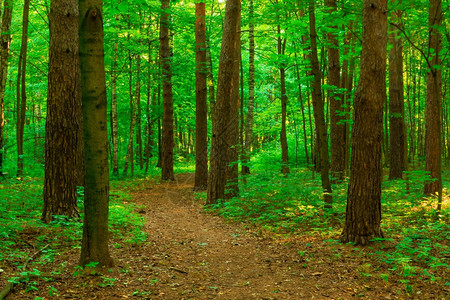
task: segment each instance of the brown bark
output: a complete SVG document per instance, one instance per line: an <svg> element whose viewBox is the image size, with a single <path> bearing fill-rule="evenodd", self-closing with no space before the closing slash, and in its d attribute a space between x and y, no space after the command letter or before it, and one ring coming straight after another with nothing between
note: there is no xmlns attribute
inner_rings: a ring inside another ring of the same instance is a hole
<svg viewBox="0 0 450 300"><path fill-rule="evenodd" d="M4 0L3 7L0 41L0 176L3 176L4 145L5 145L4 138L4 128L5 124L4 111L4 103L6 84L8 69L9 50L10 48L11 36L10 32L12 16L13 6L14 0Z"/></svg>
<svg viewBox="0 0 450 300"><path fill-rule="evenodd" d="M287 99L286 84L285 65L283 61L283 57L285 52L286 42L286 38L283 40L281 36L281 27L279 24L277 27L278 38L277 43L277 50L279 63L280 81L281 103L281 110L282 114L281 125L280 139L282 155L282 167L281 172L285 175L290 173L289 162L288 150L287 139L286 125L287 111Z"/></svg>
<svg viewBox="0 0 450 300"><path fill-rule="evenodd" d="M390 138L390 149L389 156L390 162L389 175L389 179L401 179L404 171L406 170L406 132L404 118L404 102L403 79L403 53L402 40L399 34L397 27L401 26L401 21L402 15L401 11L394 11L393 14L394 21L396 25L391 27L392 31L389 38L392 47L389 53L389 84Z"/></svg>
<svg viewBox="0 0 450 300"><path fill-rule="evenodd" d="M81 101L80 70L78 44L79 39L78 32L79 13L77 0L52 0L50 6L50 40L47 109L46 130L44 196L42 219L45 223L49 223L55 215L62 215L72 218L79 218L76 193L78 162L78 134L81 121L80 117Z"/></svg>
<svg viewBox="0 0 450 300"><path fill-rule="evenodd" d="M173 106L172 84L171 79L172 75L171 70L171 50L169 45L170 9L170 0L161 0L161 10L162 10L160 22L160 55L162 70L163 94L163 116L162 149L161 158L162 167L161 180L174 180L173 161L174 135Z"/></svg>
<svg viewBox="0 0 450 300"><path fill-rule="evenodd" d="M144 163L143 158L142 125L142 119L141 96L141 84L140 80L141 66L141 56L137 54L136 59L137 63L136 80L135 92L136 104L136 141L138 148L138 153L137 153L139 161L139 169L143 171Z"/></svg>
<svg viewBox="0 0 450 300"><path fill-rule="evenodd" d="M127 174L129 166L130 166L132 176L134 173L134 135L136 120L136 97L133 96L132 89L132 60L131 53L129 50L129 92L130 102L129 100L130 108L130 129L128 143L127 150L124 167L123 174Z"/></svg>
<svg viewBox="0 0 450 300"><path fill-rule="evenodd" d="M195 177L194 190L206 190L208 177L208 162L207 127L207 73L206 40L205 11L205 2L198 2L195 4L196 14L195 26L196 50L196 135L195 150L196 156Z"/></svg>
<svg viewBox="0 0 450 300"><path fill-rule="evenodd" d="M18 65L17 88L17 94L16 113L17 157L17 177L22 179L24 166L23 161L23 141L25 123L26 103L27 102L26 91L26 75L27 57L28 35L29 16L29 12L30 0L25 0L23 10L23 16L22 39L20 52Z"/></svg>
<svg viewBox="0 0 450 300"><path fill-rule="evenodd" d="M248 110L246 122L245 127L244 147L242 159L242 174L245 175L250 173L249 160L250 162L250 153L253 142L253 129L255 88L255 49L254 26L254 9L253 0L249 0L249 15L248 19L249 25L249 66L248 89Z"/></svg>
<svg viewBox="0 0 450 300"><path fill-rule="evenodd" d="M335 91L329 91L328 97L330 105L330 124L331 173L333 178L338 181L342 180L344 176L345 166L345 124L341 120L346 118L341 116L344 110L343 103L344 105L343 95ZM339 56L339 43L336 34L337 30L337 26L330 26L330 31L328 34L328 41L329 45L328 52L328 84L336 89L340 87L340 72L341 70ZM326 0L326 4L329 8L328 12L331 14L335 13L337 9L337 0Z"/></svg>
<svg viewBox="0 0 450 300"><path fill-rule="evenodd" d="M107 106L103 40L103 23L102 0L79 0L80 21L80 55L81 77L83 112L85 172L86 185L85 190L84 221L82 243L79 263L82 267L91 262L98 262L100 266L113 266L113 261L109 254L108 243L109 239L108 228L109 196L109 178L107 124Z"/></svg>
<svg viewBox="0 0 450 300"><path fill-rule="evenodd" d="M310 0L309 5L310 34L311 42L311 61L312 65L311 74L313 77L312 99L316 129L317 142L316 143L319 155L320 171L324 198L325 208L328 209L332 207L332 190L329 175L329 160L327 134L324 111L324 103L322 95L321 82L321 75L318 58L317 47L317 37L315 21L315 12L314 1Z"/></svg>
<svg viewBox="0 0 450 300"><path fill-rule="evenodd" d="M438 194L442 195L441 155L441 112L442 90L442 73L441 69L435 67L441 65L441 59L439 55L441 48L442 38L440 33L436 27L441 26L443 17L442 4L442 0L430 0L430 4L428 20L429 24L429 46L431 59L428 60L427 87L427 94L425 118L426 122L425 144L426 158L426 170L431 176L431 180L426 182L424 190L426 195L434 195Z"/></svg>
<svg viewBox="0 0 450 300"><path fill-rule="evenodd" d="M239 44L238 38L236 30L239 25L240 8L241 8L240 0L227 0L226 7L225 20L223 30L222 44L219 63L218 81L216 103L214 113L213 133L212 137L209 178L208 179L207 200L206 204L213 204L217 203L219 199L225 199L226 171L229 162L228 149L234 146L230 140L230 136L234 126L239 122L238 118L232 118L232 95L233 87L237 87L238 83L234 74L238 60L236 57Z"/></svg>
<svg viewBox="0 0 450 300"><path fill-rule="evenodd" d="M119 175L118 158L118 126L117 103L117 78L118 74L117 70L118 50L118 43L117 40L114 44L114 54L112 68L112 90L111 113L111 134L113 150L112 155L112 159L113 175Z"/></svg>
<svg viewBox="0 0 450 300"><path fill-rule="evenodd" d="M380 225L381 221L381 179L382 175L381 160L381 147L383 136L382 112L384 99L386 94L385 78L386 70L387 18L387 0L363 0L363 28L360 81L354 100L354 121L352 135L351 173L348 191L345 225L340 240L345 243L350 242L364 245L374 238L383 237Z"/></svg>

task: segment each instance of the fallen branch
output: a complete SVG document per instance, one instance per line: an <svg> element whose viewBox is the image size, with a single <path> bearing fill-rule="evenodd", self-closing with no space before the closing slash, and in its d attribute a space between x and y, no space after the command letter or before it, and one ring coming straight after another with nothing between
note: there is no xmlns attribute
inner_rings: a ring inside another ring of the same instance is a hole
<svg viewBox="0 0 450 300"><path fill-rule="evenodd" d="M15 285L16 285L18 281L19 283L26 278L27 278L31 277L29 275L25 276L21 276L14 282L9 282L0 292L0 300L2 300L6 298L13 289ZM48 243L47 245L43 247L43 248L36 252L31 256L29 257L25 263L22 268L22 271L25 271L28 266L31 262L34 259L44 250L50 245Z"/></svg>

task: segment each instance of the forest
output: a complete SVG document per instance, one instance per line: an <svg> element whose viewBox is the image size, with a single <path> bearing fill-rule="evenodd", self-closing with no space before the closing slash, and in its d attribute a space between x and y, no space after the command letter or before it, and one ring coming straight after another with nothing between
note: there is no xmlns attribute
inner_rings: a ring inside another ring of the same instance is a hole
<svg viewBox="0 0 450 300"><path fill-rule="evenodd" d="M0 299L358 299L448 299L450 295L450 61L450 2L439 0L197 0L117 0L0 0Z"/></svg>

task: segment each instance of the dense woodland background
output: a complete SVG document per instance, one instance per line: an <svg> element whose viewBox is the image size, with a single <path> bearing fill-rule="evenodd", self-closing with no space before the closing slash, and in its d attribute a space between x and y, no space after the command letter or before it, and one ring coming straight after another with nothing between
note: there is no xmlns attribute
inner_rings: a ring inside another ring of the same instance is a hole
<svg viewBox="0 0 450 300"><path fill-rule="evenodd" d="M381 213L374 217L378 227L366 238L351 237L346 226L340 241L361 243L389 240L395 233L403 235L398 257L389 261L406 272L418 274L434 281L448 268L448 248L450 136L449 58L450 38L448 22L449 5L446 1L396 0L388 2L385 36L376 34L377 22L363 24L363 4L352 1L233 1L236 11L226 9L223 1L208 1L203 5L190 1L133 1L108 1L103 4L104 52L105 57L109 169L114 185L160 176L165 180L174 180L172 161L176 172L196 172L195 195L225 217L255 222L270 230L292 232L303 226L315 232L319 227L328 228L324 235L333 236L342 231L349 182L351 165L358 163L361 167L351 175L373 182L378 175L370 169L374 158L370 152L352 157L353 127L356 111L370 110L372 105L355 105L364 82L375 82L384 94L380 97L381 173L383 191L376 196L383 206L383 217L388 219L382 234L379 228ZM79 80L76 70L68 71L79 62L60 64L67 74L65 79L52 78L49 50L52 44L49 28L63 22L50 12L50 0L22 1L4 0L2 4L1 101L0 172L4 193L0 191L0 206L12 224L3 238L11 237L24 205L32 217L40 216L45 223L54 222L51 205L45 204L42 212L42 182L45 168L44 199L49 199L67 184L73 187L67 198L74 197L67 216L78 218L81 188L84 184L83 164L73 163L73 174L63 180L58 168L68 162L67 156L46 153L50 146L69 141L58 137L71 128L77 128L74 139L81 142L81 102L63 108L51 83L65 80L75 85L66 94L77 91ZM384 54L387 67L380 77L363 77L361 67L364 44L363 28L373 33L371 48ZM68 43L67 52L78 56L78 22L68 22L53 31ZM28 205L12 203L28 188L35 199ZM225 41L238 44L231 56L236 58L231 65L226 63ZM82 149L79 144L68 144L73 158L82 161ZM361 123L369 133L378 131L375 119L368 118ZM220 173L220 149L226 149L227 170ZM227 88L234 102L227 108L223 93ZM438 75L439 94L433 94L430 86ZM51 117L60 125L50 127L50 107L59 112ZM412 247L409 242L419 235L424 244ZM377 48L377 37L387 42L387 48ZM236 28L237 35L227 35L225 28ZM214 138L227 131L227 141ZM417 250L405 261L410 246ZM409 229L404 228L413 220L421 220ZM79 16L77 9L64 16ZM208 161L211 168L207 187ZM366 210L380 211L379 205ZM204 86L198 86L199 78L203 78Z"/></svg>

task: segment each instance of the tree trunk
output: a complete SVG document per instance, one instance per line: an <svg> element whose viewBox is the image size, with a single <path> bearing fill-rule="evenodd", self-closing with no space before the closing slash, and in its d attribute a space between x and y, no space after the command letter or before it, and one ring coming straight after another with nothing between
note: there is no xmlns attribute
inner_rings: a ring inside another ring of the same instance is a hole
<svg viewBox="0 0 450 300"><path fill-rule="evenodd" d="M441 47L441 35L436 27L441 26L443 17L442 4L442 0L430 0L429 17L428 16L429 26L429 49L435 50L430 54L431 58L428 61L427 86L427 92L426 111L425 115L426 125L425 141L426 149L426 170L431 176L431 180L426 182L424 190L426 195L431 195L442 194L441 156L441 110L442 92L441 69L436 67L441 65L441 60L439 54Z"/></svg>
<svg viewBox="0 0 450 300"><path fill-rule="evenodd" d="M0 43L0 176L3 176L3 171L4 149L5 144L4 139L4 128L5 124L4 111L4 102L8 69L9 50L10 48L11 36L10 32L13 6L14 0L4 0L3 7L3 11L1 28Z"/></svg>
<svg viewBox="0 0 450 300"><path fill-rule="evenodd" d="M129 51L129 92L130 102L129 100L130 108L130 129L128 143L127 150L124 167L123 174L127 174L129 166L131 167L131 174L134 175L134 135L136 119L136 97L133 97L132 88L132 63L131 52Z"/></svg>
<svg viewBox="0 0 450 300"><path fill-rule="evenodd" d="M25 0L24 4L23 13L22 41L21 46L18 65L17 88L16 118L17 152L17 177L22 179L24 166L23 161L23 142L25 121L26 105L27 100L26 95L26 71L27 57L28 35L29 16L29 12L30 0Z"/></svg>
<svg viewBox="0 0 450 300"><path fill-rule="evenodd" d="M237 87L236 76L234 76L234 71L238 62L237 55L237 49L240 45L236 30L239 25L239 19L241 7L240 0L228 0L226 4L225 23L224 21L222 44L219 63L218 81L216 103L214 112L210 162L210 169L208 181L207 198L206 204L213 204L217 203L219 199L225 199L226 171L229 162L228 149L234 146L230 138L232 132L232 128L238 124L238 119L232 119L231 107L233 86Z"/></svg>
<svg viewBox="0 0 450 300"><path fill-rule="evenodd" d="M161 0L161 10L162 10L160 22L160 54L162 69L163 95L163 117L162 148L162 172L161 176L162 180L174 180L173 163L174 134L173 113L173 107L172 84L171 79L172 75L171 70L171 51L169 43L170 11L170 0Z"/></svg>
<svg viewBox="0 0 450 300"><path fill-rule="evenodd" d="M340 74L339 43L336 34L338 26L330 26L328 37L329 48L328 49L328 85L334 86L336 90L334 91L329 91L328 97L330 105L330 111L331 161L331 172L333 179L338 182L343 180L345 168L345 124L340 120L345 119L342 115L345 103L343 99L343 95L337 91L340 85ZM337 0L326 0L326 4L329 8L328 12L331 14L335 13L337 9ZM332 17L332 20L337 19Z"/></svg>
<svg viewBox="0 0 450 300"><path fill-rule="evenodd" d="M111 113L111 133L113 149L112 161L113 171L112 173L117 176L119 175L118 158L119 153L118 152L118 126L117 103L117 78L118 74L117 70L118 50L118 43L117 40L114 44L114 55L112 67L112 90Z"/></svg>
<svg viewBox="0 0 450 300"><path fill-rule="evenodd" d="M137 63L136 80L135 92L136 104L137 109L136 110L136 142L138 146L138 155L140 171L141 169L142 171L144 166L143 161L142 128L141 117L142 119L141 98L141 85L140 81L141 65L141 59L140 55L137 55L136 58Z"/></svg>
<svg viewBox="0 0 450 300"><path fill-rule="evenodd" d="M405 154L406 144L406 132L404 118L404 103L403 80L403 53L402 40L399 36L397 26L401 26L401 21L402 15L401 11L394 11L394 21L396 25L391 27L390 42L392 43L392 47L389 53L389 100L390 122L390 157L389 179L401 179L404 171L406 170L405 166L406 160Z"/></svg>
<svg viewBox="0 0 450 300"><path fill-rule="evenodd" d="M310 0L309 9L310 30L311 46L311 57L312 67L311 71L313 78L312 102L313 102L314 117L316 126L317 146L319 154L320 170L321 174L322 188L323 188L325 208L329 210L332 206L332 190L329 175L329 158L328 151L327 132L325 123L324 104L321 87L321 76L319 66L317 50L317 43L316 39L317 37L315 21L315 13L314 0Z"/></svg>
<svg viewBox="0 0 450 300"><path fill-rule="evenodd" d="M108 231L109 193L109 179L107 125L107 106L103 40L103 23L102 0L79 0L80 22L80 55L81 77L83 112L85 173L86 182L85 191L85 211L81 252L79 264L83 267L90 262L98 262L100 266L113 266L113 261L109 254L108 245L109 235Z"/></svg>
<svg viewBox="0 0 450 300"><path fill-rule="evenodd" d="M283 58L285 51L286 42L286 38L283 40L281 36L281 27L279 24L277 27L278 37L277 54L278 54L280 78L281 105L282 118L281 123L281 128L280 139L282 155L282 167L281 172L285 175L290 173L289 162L288 148L287 141L286 122L287 114L287 103L286 80L284 58Z"/></svg>
<svg viewBox="0 0 450 300"><path fill-rule="evenodd" d="M249 66L248 89L248 107L247 118L245 127L244 148L242 159L242 175L250 174L250 169L249 165L250 157L250 153L253 142L253 128L255 88L255 50L254 27L254 9L253 0L249 0L249 15L248 19L249 25Z"/></svg>
<svg viewBox="0 0 450 300"><path fill-rule="evenodd" d="M205 2L198 2L195 4L196 14L195 26L196 50L196 135L195 150L196 156L195 177L194 190L207 190L208 170L208 155L207 132L207 75L206 44L205 8Z"/></svg>
<svg viewBox="0 0 450 300"><path fill-rule="evenodd" d="M44 196L42 219L47 224L53 219L53 215L62 215L72 218L79 218L76 193L78 156L78 134L81 120L79 111L81 100L80 72L78 44L79 39L78 32L79 13L77 0L52 0L50 6L50 40L47 109L46 130Z"/></svg>
<svg viewBox="0 0 450 300"><path fill-rule="evenodd" d="M354 99L354 121L352 134L351 173L348 191L345 225L340 240L345 243L349 242L364 245L374 238L383 237L380 225L381 221L381 180L382 176L381 159L381 147L383 136L382 112L384 99L386 94L385 78L386 72L387 17L387 0L363 0L363 24L362 47L360 79L359 86Z"/></svg>

